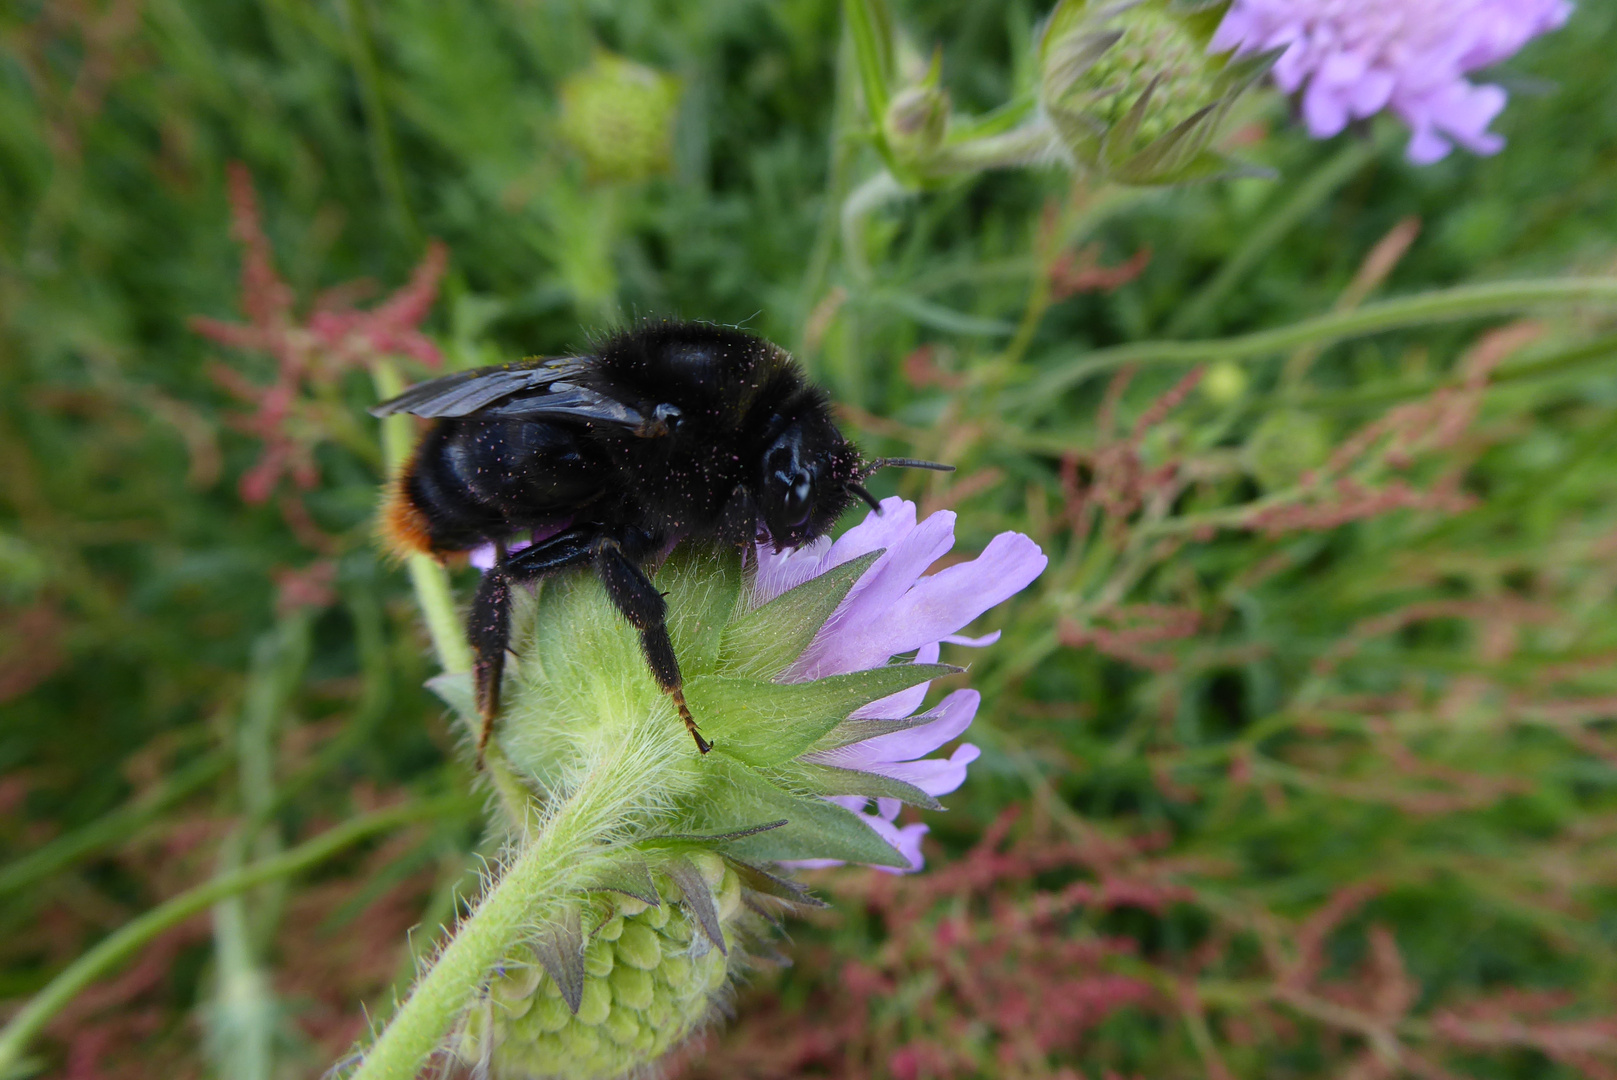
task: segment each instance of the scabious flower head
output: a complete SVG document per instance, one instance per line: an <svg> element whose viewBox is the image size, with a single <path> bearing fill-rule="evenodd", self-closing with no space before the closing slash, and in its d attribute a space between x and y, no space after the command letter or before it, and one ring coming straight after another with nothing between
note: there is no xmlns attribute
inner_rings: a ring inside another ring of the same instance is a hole
<svg viewBox="0 0 1617 1080"><path fill-rule="evenodd" d="M1058 0L1039 41L1039 104L1074 164L1096 175L1128 184L1166 184L1206 178L1232 171L1232 166L1208 148L1231 106L1267 67L1266 55L1237 61L1208 47L1227 0L1210 3L1182 0Z"/></svg>
<svg viewBox="0 0 1617 1080"><path fill-rule="evenodd" d="M1312 135L1323 139L1339 133L1349 122L1391 108L1413 131L1407 152L1410 161L1425 165L1447 156L1454 142L1478 154L1493 154L1503 146L1503 139L1487 128L1505 105L1507 95L1500 86L1471 84L1466 74L1509 58L1533 37L1563 25L1572 10L1568 0L1234 0L1211 44L1211 51L1237 50L1240 55L1284 49L1272 72L1276 83L1287 93L1301 93L1302 113Z"/></svg>
<svg viewBox="0 0 1617 1080"><path fill-rule="evenodd" d="M560 132L584 160L594 179L637 181L667 170L671 160L673 128L679 95L678 81L663 73L616 55L600 52L590 66L571 76L561 88Z"/></svg>
<svg viewBox="0 0 1617 1080"><path fill-rule="evenodd" d="M732 978L747 967L748 944L767 935L769 910L813 902L786 874L793 868L851 861L902 873L920 869L923 823L897 824L902 804L930 807L960 786L978 750L964 743L947 756L928 756L966 732L980 703L975 690L955 690L930 710L920 711L931 679L959 670L938 663L942 644L988 645L998 637L961 638L958 631L1035 580L1048 561L1030 539L1001 533L974 559L926 573L954 545L952 512L919 520L913 503L890 499L842 537L779 553L765 542L745 554L684 544L656 567L653 578L668 600L670 633L685 677L685 695L714 751L700 756L641 659L638 639L590 575L568 575L546 583L526 619L496 736L509 775L500 800L513 836L628 756L655 762L611 828L606 863L563 915L539 927L491 976L458 1032L455 1053L496 1076L615 1076L651 1062L708 1019ZM446 698L468 712L470 691L463 675L435 682Z"/></svg>

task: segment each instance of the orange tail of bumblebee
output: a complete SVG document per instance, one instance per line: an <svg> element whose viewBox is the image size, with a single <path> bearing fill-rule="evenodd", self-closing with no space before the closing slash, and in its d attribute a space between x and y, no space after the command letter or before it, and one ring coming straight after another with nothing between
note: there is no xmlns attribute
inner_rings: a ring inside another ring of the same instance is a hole
<svg viewBox="0 0 1617 1080"><path fill-rule="evenodd" d="M413 554L436 554L433 548L427 519L405 490L402 476L389 484L380 513L379 532L390 553L401 560Z"/></svg>

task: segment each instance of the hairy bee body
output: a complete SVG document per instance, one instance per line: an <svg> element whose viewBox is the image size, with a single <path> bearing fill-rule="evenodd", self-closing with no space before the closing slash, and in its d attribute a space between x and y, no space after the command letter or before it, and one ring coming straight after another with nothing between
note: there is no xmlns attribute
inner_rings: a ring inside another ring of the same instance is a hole
<svg viewBox="0 0 1617 1080"><path fill-rule="evenodd" d="M824 395L808 383L786 353L760 338L705 324L663 324L611 339L586 363L570 364L565 385L628 407L621 417L548 414L539 409L554 390L519 392L465 416L444 416L426 432L393 497L406 505L389 509L389 519L412 523L393 532L399 547L444 555L583 515L604 523L627 524L671 538L697 536L744 542L756 534L767 451L790 428L820 482L814 515L824 527L777 520L782 546L823 533L856 496L834 481L857 481L858 456L837 431ZM490 374L521 370L519 366L491 369Z"/></svg>
<svg viewBox="0 0 1617 1080"><path fill-rule="evenodd" d="M468 636L477 654L476 686L484 724L479 754L498 710L500 677L509 636L509 587L572 567L591 566L617 607L638 630L651 672L675 701L699 748L708 748L684 702L678 665L666 632L664 603L641 566L677 539L698 539L743 544L765 536L778 548L796 547L827 533L856 497L876 505L860 482L881 463L941 467L910 461L864 463L836 426L826 394L809 383L787 353L759 337L709 324L672 322L648 325L610 338L592 354L534 360L445 376L423 383L372 410L377 416L401 412L434 418L389 496L382 521L394 549L442 556L495 543L498 559L483 580L469 614ZM507 542L530 533L543 535L533 545L508 551Z"/></svg>

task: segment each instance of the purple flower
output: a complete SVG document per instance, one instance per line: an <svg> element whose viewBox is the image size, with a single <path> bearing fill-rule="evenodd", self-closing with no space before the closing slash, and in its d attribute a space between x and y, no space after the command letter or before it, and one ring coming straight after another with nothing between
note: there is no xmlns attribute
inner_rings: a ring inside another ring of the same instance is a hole
<svg viewBox="0 0 1617 1080"><path fill-rule="evenodd" d="M997 641L998 632L978 638L959 637L958 631L1035 580L1049 561L1032 540L1018 532L997 535L979 556L924 577L926 571L953 547L955 514L944 510L918 522L915 504L892 497L836 541L825 538L799 549L780 552L760 543L752 603L758 605L845 562L881 548L886 552L864 573L784 678L798 681L864 670L887 663L893 656L916 652L915 662L936 662L942 642L977 647ZM925 757L966 732L981 700L976 690L957 690L943 699L920 725L807 757L818 763L883 775L909 783L935 797L957 790L980 751L970 743L962 744L947 758ZM874 813L865 811L870 800L856 796L829 797L858 815L917 869L924 865L919 842L928 830L925 824L897 825L898 801L876 798ZM857 721L911 717L924 701L927 683L869 704L852 715ZM833 865L829 859L795 863L799 866Z"/></svg>
<svg viewBox="0 0 1617 1080"><path fill-rule="evenodd" d="M1561 26L1573 10L1568 0L1234 0L1210 45L1211 52L1235 49L1241 54L1284 49L1272 72L1277 83L1286 93L1302 92L1302 111L1311 134L1322 139L1339 133L1348 122L1390 108L1413 130L1406 156L1419 165L1443 159L1456 142L1479 155L1497 152L1505 141L1487 128L1506 103L1506 91L1495 85L1472 85L1466 74L1508 58L1533 37Z"/></svg>

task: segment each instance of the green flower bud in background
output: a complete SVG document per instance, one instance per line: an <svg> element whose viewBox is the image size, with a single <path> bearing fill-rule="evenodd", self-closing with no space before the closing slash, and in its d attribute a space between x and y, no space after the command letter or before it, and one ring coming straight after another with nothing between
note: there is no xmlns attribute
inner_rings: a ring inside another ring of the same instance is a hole
<svg viewBox="0 0 1617 1080"><path fill-rule="evenodd" d="M1183 0L1060 0L1050 17L1039 46L1039 101L1044 113L1076 167L1106 179L1137 185L1156 185L1210 178L1237 170L1208 148L1235 99L1272 65L1274 54L1266 53L1235 61L1230 54L1210 55L1207 49L1229 2L1194 3Z"/></svg>
<svg viewBox="0 0 1617 1080"><path fill-rule="evenodd" d="M1221 361L1210 366L1199 384L1198 389L1207 400L1218 405L1229 405L1239 400L1246 392L1249 382L1246 371L1238 364L1231 361Z"/></svg>
<svg viewBox="0 0 1617 1080"><path fill-rule="evenodd" d="M679 94L677 79L614 54L599 51L590 65L567 79L561 88L560 133L584 160L593 179L634 182L667 170L671 161L673 128Z"/></svg>
<svg viewBox="0 0 1617 1080"><path fill-rule="evenodd" d="M921 80L900 90L889 102L883 118L883 135L890 150L903 164L923 168L943 144L949 126L951 103L948 93L940 86L941 72L941 54L936 54L927 72Z"/></svg>
<svg viewBox="0 0 1617 1080"><path fill-rule="evenodd" d="M1267 492L1281 490L1296 484L1304 473L1323 464L1330 453L1333 443L1332 435L1324 421L1314 414L1295 409L1282 409L1267 413L1243 447L1242 460L1247 470Z"/></svg>

